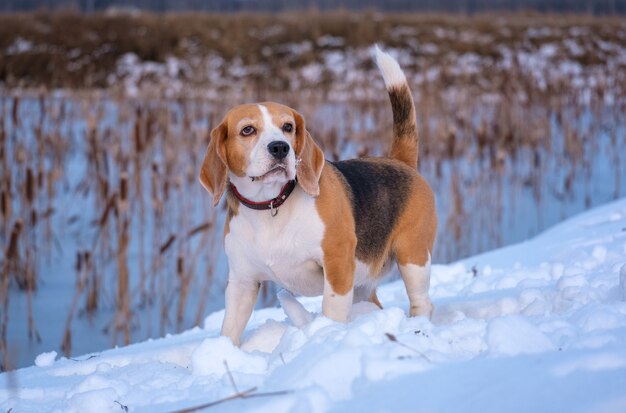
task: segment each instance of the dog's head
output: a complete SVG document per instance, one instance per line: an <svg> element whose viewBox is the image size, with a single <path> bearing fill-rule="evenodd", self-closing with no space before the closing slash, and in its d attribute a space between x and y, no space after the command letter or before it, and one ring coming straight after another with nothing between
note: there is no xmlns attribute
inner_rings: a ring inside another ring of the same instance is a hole
<svg viewBox="0 0 626 413"><path fill-rule="evenodd" d="M256 194L263 193L263 188L280 188L290 180L295 179L305 192L312 196L319 195L319 181L324 163L323 153L306 130L304 118L296 111L286 106L275 103L267 102L258 104L246 104L235 107L228 112L221 123L211 131L211 139L200 171L200 181L203 186L213 197L215 206L219 203L229 178L243 195L253 200Z"/></svg>

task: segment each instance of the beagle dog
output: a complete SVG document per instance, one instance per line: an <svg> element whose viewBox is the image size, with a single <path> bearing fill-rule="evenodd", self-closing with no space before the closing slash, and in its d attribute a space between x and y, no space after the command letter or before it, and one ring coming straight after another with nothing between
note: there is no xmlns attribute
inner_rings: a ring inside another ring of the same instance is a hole
<svg viewBox="0 0 626 413"><path fill-rule="evenodd" d="M397 264L408 294L411 316L431 316L432 304L428 294L430 279L430 259L437 228L437 222L433 192L423 177L417 172L418 136L414 102L404 74L396 60L375 46L374 55L389 94L393 116L393 139L389 156L330 162L308 132L303 117L292 108L273 102L240 105L230 110L219 125L212 130L211 139L200 171L200 183L211 194L216 207L225 192L228 210L225 226L224 243L229 265L229 276L226 290L225 315L221 333L238 345L256 301L261 281L272 280L293 293L309 296L323 295L322 309L324 316L346 323L353 303L366 299L381 307L375 292L377 285L394 260Z"/></svg>

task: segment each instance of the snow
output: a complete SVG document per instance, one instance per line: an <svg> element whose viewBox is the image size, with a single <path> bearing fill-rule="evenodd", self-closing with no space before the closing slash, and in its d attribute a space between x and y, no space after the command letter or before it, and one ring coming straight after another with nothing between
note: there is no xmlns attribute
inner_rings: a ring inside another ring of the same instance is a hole
<svg viewBox="0 0 626 413"><path fill-rule="evenodd" d="M165 89L167 95L175 94L181 90L183 86L183 82L180 78L188 75L190 69L187 63L173 56L168 56L164 63L147 61L143 61L134 53L130 52L120 56L117 66L116 73L108 75L108 84L113 85L121 80L123 82L125 92L128 96L137 97L140 93L140 86L144 83L151 81L168 86Z"/></svg>
<svg viewBox="0 0 626 413"><path fill-rule="evenodd" d="M620 275L620 287L622 294L622 300L626 302L626 264L625 264L621 266ZM626 243L624 246L625 252L624 250L626 256Z"/></svg>
<svg viewBox="0 0 626 413"><path fill-rule="evenodd" d="M39 367L47 367L52 365L56 359L57 353L56 351L52 351L50 352L46 352L39 355L35 358L35 365Z"/></svg>
<svg viewBox="0 0 626 413"><path fill-rule="evenodd" d="M295 298L285 291L278 295L284 308L271 308L254 311L240 349L218 334L224 310L208 315L203 326L175 335L72 359L60 358L54 352L38 355L35 366L0 375L0 411L27 412L169 412L203 405L242 392L246 395L211 406L206 411L305 412L384 411L440 412L474 411L495 412L559 411L578 412L626 412L626 198L573 217L529 241L446 265L434 265L431 293L436 308L432 319L407 317L408 300L400 280L383 285L378 295L385 308L381 310L368 302L355 305L349 322L342 325L320 315L321 298Z"/></svg>
<svg viewBox="0 0 626 413"><path fill-rule="evenodd" d="M323 47L341 47L343 46L345 42L343 38L341 37L334 36L330 35L323 35L317 39L317 42L318 46Z"/></svg>
<svg viewBox="0 0 626 413"><path fill-rule="evenodd" d="M504 316L493 320L489 325L487 332L487 346L494 355L509 356L513 356L521 354L526 354L539 353L554 350L554 346L550 339L545 335L534 325L519 316Z"/></svg>
<svg viewBox="0 0 626 413"><path fill-rule="evenodd" d="M8 55L23 54L32 51L34 48L34 44L32 41L19 37L17 37L11 45L6 49L5 53Z"/></svg>
<svg viewBox="0 0 626 413"><path fill-rule="evenodd" d="M611 87L599 87L598 81L617 86L622 79L623 67L626 61L626 49L620 42L604 39L599 32L590 31L588 27L573 27L569 30L547 27L530 27L523 38L498 41L492 36L472 29L436 27L428 32L428 36L416 28L400 26L390 30L391 43L381 46L399 60L400 65L415 75L413 81L419 85L427 85L437 80L443 72L454 81L444 81L451 92L451 103L457 95L464 93L455 80L474 77L485 93L494 87L493 76L504 76L508 73L527 78L543 88L566 81L572 88L570 99L591 94L599 88L605 96L608 106L616 103ZM317 38L300 42L277 43L261 48L262 63L244 63L239 55L231 59L211 51L202 51L194 41L187 39L181 40L184 53L180 56L168 56L165 63L141 61L137 55L130 53L119 56L115 69L108 77L109 86L121 85L120 91L134 98L143 92L152 93L164 90L167 96L187 96L198 93L219 100L226 89L238 95L251 88L244 84L247 76L258 73L262 78L270 74L284 80L284 87L293 92L299 92L303 89L318 89L321 78L326 82L333 81L332 98L339 101L353 101L359 93L376 96L379 85L370 80L378 77L371 66L371 58L367 47L346 47L347 41L343 37L324 34ZM7 50L8 54L50 49L45 45L35 45L19 37ZM285 32L284 26L274 26L263 32L251 27L248 34L261 38L272 38ZM477 44L486 46L470 52L448 46L449 41L469 46ZM69 62L72 71L90 62L89 58ZM275 68L270 62L278 58L289 67L289 71ZM505 27L500 30L503 36L511 37L511 30ZM217 40L222 34L215 29L210 35ZM586 54L598 59L582 59ZM432 42L431 35L438 39ZM483 53L492 48L492 53Z"/></svg>

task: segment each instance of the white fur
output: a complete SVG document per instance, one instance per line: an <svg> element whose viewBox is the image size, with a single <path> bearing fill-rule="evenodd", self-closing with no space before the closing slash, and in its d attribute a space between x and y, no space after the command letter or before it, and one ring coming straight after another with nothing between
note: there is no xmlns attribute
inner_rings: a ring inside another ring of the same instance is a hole
<svg viewBox="0 0 626 413"><path fill-rule="evenodd" d="M296 186L289 198L278 210L278 214L273 217L269 211L258 211L249 209L242 205L229 223L229 232L225 238L225 248L229 264L229 281L227 289L226 311L222 334L230 337L236 344L244 329L257 296L259 282L268 280L276 283L292 293L309 296L323 295L323 314L333 319L344 322L348 320L353 298L353 290L344 295L336 294L324 276L322 241L326 228L316 208L315 199Z"/></svg>
<svg viewBox="0 0 626 413"><path fill-rule="evenodd" d="M354 289L350 289L347 293L342 295L334 292L330 283L326 276L324 279L324 287L322 305L322 311L325 316L340 322L347 322L349 317L353 302Z"/></svg>
<svg viewBox="0 0 626 413"><path fill-rule="evenodd" d="M257 299L259 287L259 282L251 278L232 277L232 270L229 274L229 280L226 288L225 315L221 333L224 336L230 337L235 345L239 345L240 337L249 319Z"/></svg>
<svg viewBox="0 0 626 413"><path fill-rule="evenodd" d="M232 277L238 279L253 279L257 281L271 280L294 293L310 296L323 294L323 273L322 268L323 252L321 246L325 227L315 207L315 199L306 194L298 185L289 198L279 209L276 216L272 216L270 211L259 211L240 206L237 214L230 222L230 230L225 239L225 249L227 254Z"/></svg>
<svg viewBox="0 0 626 413"><path fill-rule="evenodd" d="M370 282L374 282L374 278L370 274L370 269L369 265L359 260L356 260L355 275L355 284L361 285L364 284L369 284Z"/></svg>
<svg viewBox="0 0 626 413"><path fill-rule="evenodd" d="M404 73L395 59L390 55L382 50L375 44L373 52L376 63L383 77L387 89L405 84L407 81Z"/></svg>
<svg viewBox="0 0 626 413"><path fill-rule="evenodd" d="M322 294L324 287L324 277L322 267L323 254L321 244L325 227L315 207L315 200L297 186L289 198L278 210L278 214L273 217L269 211L255 211L240 205L238 213L229 223L230 230L225 239L225 248L229 264L229 282L227 290L226 310L222 333L237 343L250 316L248 308L252 299L252 307L257 297L256 291L252 297L250 286L256 285L265 280L271 280L292 292L309 296ZM231 289L242 295L236 296L234 292L230 300Z"/></svg>
<svg viewBox="0 0 626 413"><path fill-rule="evenodd" d="M416 264L397 265L402 276L410 303L410 316L426 316L431 317L433 306L428 294L430 283L430 271L431 263L430 254L428 260L424 266L414 265Z"/></svg>
<svg viewBox="0 0 626 413"><path fill-rule="evenodd" d="M353 302L357 303L361 301L369 301L371 294L385 277L385 276L389 274L394 261L390 261L383 266L377 273L372 274L372 270L370 265L357 259L356 264L354 281L355 289Z"/></svg>

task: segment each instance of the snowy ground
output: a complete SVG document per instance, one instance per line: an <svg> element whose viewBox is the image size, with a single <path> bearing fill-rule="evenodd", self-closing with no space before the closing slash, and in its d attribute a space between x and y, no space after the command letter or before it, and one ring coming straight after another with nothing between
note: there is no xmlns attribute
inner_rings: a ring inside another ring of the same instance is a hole
<svg viewBox="0 0 626 413"><path fill-rule="evenodd" d="M206 411L310 412L367 411L455 412L462 411L513 412L544 411L625 412L626 404L626 198L566 221L532 240L445 266L434 266L431 290L436 309L432 320L406 317L408 302L400 281L384 285L378 292L385 309L381 311L363 303L356 306L352 321L344 326L319 315L297 328L279 308L255 311L241 349L236 348L226 339L217 336L224 312L216 312L205 319L205 326L182 334L71 359L56 359L54 354L39 355L34 366L0 376L0 412L168 412L197 407L235 394L225 363L238 390L252 397L238 398L215 405ZM309 311L320 312L320 298L300 300ZM296 308L290 315L302 315Z"/></svg>

